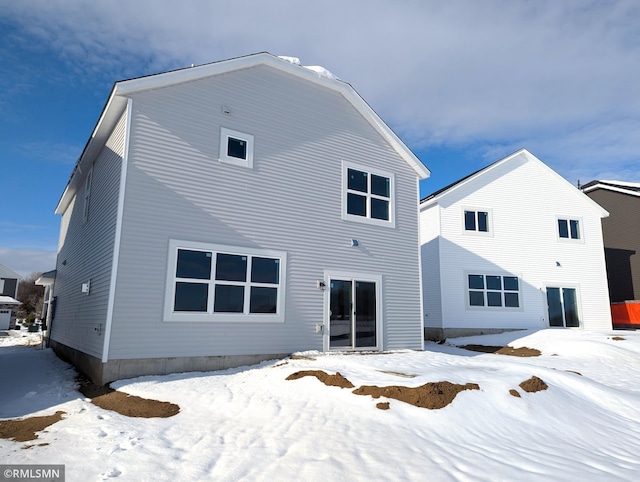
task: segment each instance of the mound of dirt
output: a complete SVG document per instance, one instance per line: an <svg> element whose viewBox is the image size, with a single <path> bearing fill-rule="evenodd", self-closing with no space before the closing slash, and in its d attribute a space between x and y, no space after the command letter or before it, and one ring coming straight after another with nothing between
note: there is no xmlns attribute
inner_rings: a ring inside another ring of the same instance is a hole
<svg viewBox="0 0 640 482"><path fill-rule="evenodd" d="M380 402L376 404L376 406L377 408L383 410L389 410L390 408L390 403L388 402Z"/></svg>
<svg viewBox="0 0 640 482"><path fill-rule="evenodd" d="M108 386L102 386L94 384L87 378L80 376L75 379L79 384L79 391L86 397L91 399L92 403L104 409L111 410L126 416L144 418L167 418L176 415L180 410L179 406L169 402L165 402L139 397L116 391Z"/></svg>
<svg viewBox="0 0 640 482"><path fill-rule="evenodd" d="M617 341L621 341L626 340L626 338L619 336L615 336L610 339Z"/></svg>
<svg viewBox="0 0 640 482"><path fill-rule="evenodd" d="M61 420L66 413L58 410L55 414L46 416L39 416L23 419L5 420L0 422L0 438L13 440L17 442L22 442L34 440L38 438L37 432L41 431L53 424Z"/></svg>
<svg viewBox="0 0 640 482"><path fill-rule="evenodd" d="M470 344L459 346L459 347L467 350L484 353L495 353L503 355L526 357L536 357L541 355L540 351L532 348L524 347L515 348L510 346L491 346Z"/></svg>
<svg viewBox="0 0 640 482"><path fill-rule="evenodd" d="M531 393L540 391L548 389L548 385L542 380L536 376L532 376L531 378L523 382L519 385L524 391Z"/></svg>
<svg viewBox="0 0 640 482"><path fill-rule="evenodd" d="M521 398L521 397L520 393L516 390L514 389L510 389L509 392L512 396L519 398Z"/></svg>
<svg viewBox="0 0 640 482"><path fill-rule="evenodd" d="M287 377L286 380L295 380L307 376L314 376L323 383L328 386L336 386L342 388L353 388L354 386L351 382L344 377L338 372L334 375L330 375L323 371L319 370L304 370L292 374Z"/></svg>
<svg viewBox="0 0 640 482"><path fill-rule="evenodd" d="M354 394L361 395L369 395L375 398L383 397L395 399L418 407L432 409L440 409L450 404L459 392L466 390L480 390L479 385L472 383L468 383L464 385L456 384L446 381L436 382L428 383L418 387L389 386L385 387L371 386L363 386L353 391Z"/></svg>

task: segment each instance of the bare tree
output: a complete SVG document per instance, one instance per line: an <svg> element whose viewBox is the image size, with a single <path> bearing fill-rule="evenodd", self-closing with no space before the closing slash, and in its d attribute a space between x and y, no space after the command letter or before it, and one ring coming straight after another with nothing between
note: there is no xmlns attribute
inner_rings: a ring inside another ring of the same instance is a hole
<svg viewBox="0 0 640 482"><path fill-rule="evenodd" d="M27 323L32 322L41 314L43 304L45 287L43 286L39 286L34 283L41 276L42 272L35 272L19 281L17 298L21 303L21 304L18 310L18 316L27 320Z"/></svg>

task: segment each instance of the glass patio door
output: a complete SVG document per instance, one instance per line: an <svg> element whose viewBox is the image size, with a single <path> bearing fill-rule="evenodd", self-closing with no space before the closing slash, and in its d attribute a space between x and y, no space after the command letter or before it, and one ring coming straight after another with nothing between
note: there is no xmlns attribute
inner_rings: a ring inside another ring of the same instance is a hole
<svg viewBox="0 0 640 482"><path fill-rule="evenodd" d="M351 279L330 279L329 349L344 348L375 348L377 344L376 282Z"/></svg>
<svg viewBox="0 0 640 482"><path fill-rule="evenodd" d="M549 325L552 327L579 327L578 310L576 288L552 287L547 287L547 302L549 318Z"/></svg>

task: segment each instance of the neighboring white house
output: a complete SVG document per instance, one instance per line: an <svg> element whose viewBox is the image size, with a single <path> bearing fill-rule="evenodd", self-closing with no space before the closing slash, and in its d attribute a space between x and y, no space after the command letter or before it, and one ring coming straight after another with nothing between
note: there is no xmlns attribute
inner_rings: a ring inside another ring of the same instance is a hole
<svg viewBox="0 0 640 482"><path fill-rule="evenodd" d="M576 327L591 329L612 329L604 255L601 220L609 214L604 209L526 150L522 149L499 161L423 199L420 204L420 216L425 334L429 339L473 333L525 328Z"/></svg>
<svg viewBox="0 0 640 482"><path fill-rule="evenodd" d="M418 182L430 172L348 84L291 60L263 53L116 83L55 211L62 215L60 241L51 302L55 302L55 314L50 321L50 345L100 383L138 375L222 368L252 363L302 350L419 349L423 347L419 250Z"/></svg>
<svg viewBox="0 0 640 482"><path fill-rule="evenodd" d="M6 330L11 327L15 326L17 309L21 302L16 300L20 275L3 265L0 265L0 330Z"/></svg>

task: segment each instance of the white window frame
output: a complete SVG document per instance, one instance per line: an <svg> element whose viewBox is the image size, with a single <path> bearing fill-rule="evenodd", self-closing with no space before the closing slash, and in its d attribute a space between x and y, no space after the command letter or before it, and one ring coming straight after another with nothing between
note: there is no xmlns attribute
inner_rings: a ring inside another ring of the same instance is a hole
<svg viewBox="0 0 640 482"><path fill-rule="evenodd" d="M566 243L580 244L584 244L584 238L583 221L582 217L574 216L567 216L559 215L555 217L555 224L556 238L559 242ZM568 225L568 231L569 237L565 238L560 236L560 232L559 223L562 220L567 221ZM578 224L578 238L571 238L571 221L576 221Z"/></svg>
<svg viewBox="0 0 640 482"><path fill-rule="evenodd" d="M253 165L254 135L240 132L223 127L220 128L220 143L219 158L220 162L246 167L252 169ZM228 155L228 148L229 138L232 138L242 140L246 142L246 159L237 158Z"/></svg>
<svg viewBox="0 0 640 482"><path fill-rule="evenodd" d="M393 173L382 171L345 161L342 161L342 208L341 216L343 220L394 228L395 228L395 177ZM352 191L348 190L348 170L350 169L367 173L368 192ZM366 216L361 216L347 213L347 199L350 192L366 198ZM376 219L371 217L371 199L389 200L389 220ZM389 179L389 199L383 196L379 196L371 193L371 174Z"/></svg>
<svg viewBox="0 0 640 482"><path fill-rule="evenodd" d="M478 236L493 236L493 220L492 209L488 208L481 208L469 206L461 206L461 227L463 235ZM465 213L467 211L475 213L476 230L466 230L466 222ZM478 230L478 212L483 212L487 213L487 217L488 231L482 231Z"/></svg>
<svg viewBox="0 0 640 482"><path fill-rule="evenodd" d="M286 265L286 252L197 242L175 240L171 239L169 243L163 321L168 322L231 322L283 323L285 319ZM212 252L212 271L210 279L196 281L208 285L208 299L206 312L192 312L174 311L174 306L176 283L184 279L176 277L177 256L180 249L208 252ZM279 260L279 281L278 285L250 282L250 259L248 260L247 277L246 282L220 281L215 281L215 254L226 254L253 257L259 257L274 258ZM245 286L244 313L214 312L214 292L216 284ZM276 313L249 313L250 291L251 286L277 287L278 292Z"/></svg>
<svg viewBox="0 0 640 482"><path fill-rule="evenodd" d="M501 272L490 272L479 269L477 270L464 271L465 305L467 310L487 311L508 312L524 311L523 288L523 280L520 274ZM515 277L518 281L518 291L504 290L504 280L502 280L502 287L500 291L501 294L502 306L489 306L488 301L487 292L498 292L498 290L488 289L486 283L486 276ZM470 291L483 291L485 306L470 305L469 295ZM469 288L469 275L481 275L485 277L484 282L484 289ZM518 293L519 307L509 307L505 306L504 293Z"/></svg>
<svg viewBox="0 0 640 482"><path fill-rule="evenodd" d="M88 220L91 193L93 172L93 167L88 172L85 180L83 194L83 214L82 219L84 223Z"/></svg>

